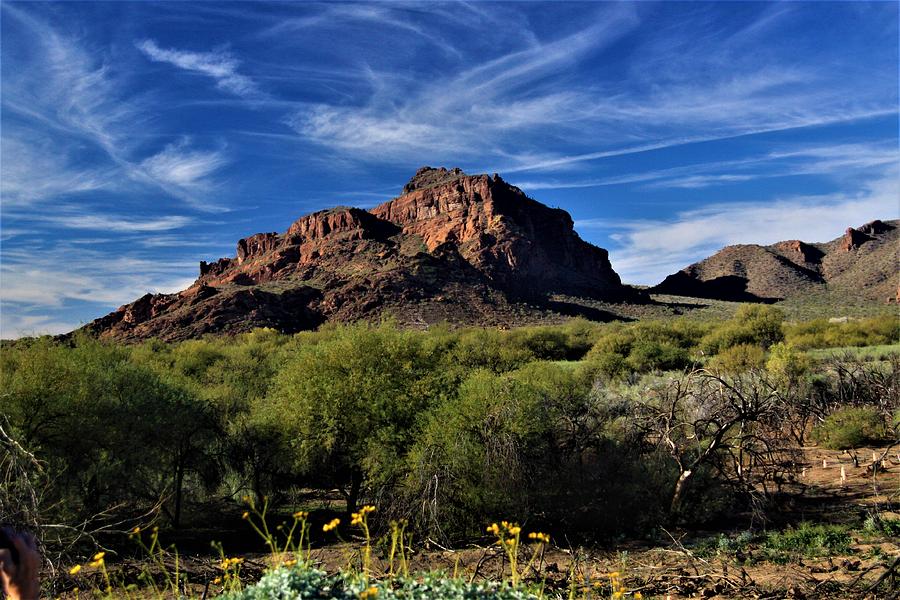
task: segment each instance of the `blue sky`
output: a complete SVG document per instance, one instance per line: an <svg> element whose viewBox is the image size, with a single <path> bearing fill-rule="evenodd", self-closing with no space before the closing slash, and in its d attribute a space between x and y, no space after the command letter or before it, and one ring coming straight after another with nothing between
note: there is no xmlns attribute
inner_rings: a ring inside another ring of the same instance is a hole
<svg viewBox="0 0 900 600"><path fill-rule="evenodd" d="M832 239L848 226L898 215L898 3L879 3L512 3L255 3L115 2L27 3L3 1L2 6L2 154L0 158L0 336L67 331L147 292L182 290L197 276L198 261L233 255L237 239L259 231L282 231L301 214L343 203L367 208L395 196L419 165L460 167L469 172L498 172L533 197L571 212L581 237L609 249L614 267L627 282L650 284L727 244Z"/></svg>

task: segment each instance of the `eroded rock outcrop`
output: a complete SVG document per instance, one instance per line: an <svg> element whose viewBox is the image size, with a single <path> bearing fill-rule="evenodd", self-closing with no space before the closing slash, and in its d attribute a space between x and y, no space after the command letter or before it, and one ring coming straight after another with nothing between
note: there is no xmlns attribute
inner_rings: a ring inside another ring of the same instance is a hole
<svg viewBox="0 0 900 600"><path fill-rule="evenodd" d="M565 211L544 206L495 175L467 175L460 170L422 167L404 187L402 195L369 211L348 207L338 207L302 216L283 233L261 233L239 240L235 256L200 263L199 277L191 287L179 294L147 295L86 327L101 336L127 340L148 338L181 339L212 332L235 332L265 325L292 332L329 320L356 320L396 311L417 315L414 319L488 323L514 303L541 303L552 293L615 301L640 295L622 283L611 266L606 251L582 240L574 230L572 219Z"/></svg>

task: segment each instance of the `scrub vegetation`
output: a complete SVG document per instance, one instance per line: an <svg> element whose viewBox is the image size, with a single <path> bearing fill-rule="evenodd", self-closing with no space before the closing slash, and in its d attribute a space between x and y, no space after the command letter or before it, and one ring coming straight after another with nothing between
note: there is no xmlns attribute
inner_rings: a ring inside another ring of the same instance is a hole
<svg viewBox="0 0 900 600"><path fill-rule="evenodd" d="M173 550L158 544L159 529L174 539L224 540L241 553L261 548L232 532L256 528L271 559L255 571L221 555L223 573L203 577L207 593L228 592L232 598L319 597L541 597L542 554L552 541L574 546L609 545L625 539L657 539L672 530L715 529L723 524L774 531L756 540L762 556L781 561L848 550L847 529L801 522L779 534L776 516L802 474L801 449L812 444L840 449L897 443L900 418L899 320L888 316L845 322L787 322L775 306L746 305L729 320L705 323L683 320L601 324L575 319L563 325L504 330L433 327L427 331L404 330L391 323L332 326L290 336L270 330L170 344L153 341L131 346L107 344L88 337L22 340L4 345L0 359L2 384L0 521L37 531L57 576L47 584L56 592L71 590L88 571L107 573L106 560L136 556L123 533L144 537L142 555L171 573ZM505 582L481 583L462 577L417 576L399 567L399 555L418 546L409 540L446 547L491 543L505 551ZM303 545L335 542L341 537L370 552L352 568L329 574L310 563ZM879 354L821 354L818 349L889 345ZM607 578L598 597L641 597ZM726 535L721 550L733 553L743 548ZM295 594L265 595L274 585ZM95 581L98 594L113 584ZM159 568L141 584L161 578ZM245 587L266 572L256 589Z"/></svg>

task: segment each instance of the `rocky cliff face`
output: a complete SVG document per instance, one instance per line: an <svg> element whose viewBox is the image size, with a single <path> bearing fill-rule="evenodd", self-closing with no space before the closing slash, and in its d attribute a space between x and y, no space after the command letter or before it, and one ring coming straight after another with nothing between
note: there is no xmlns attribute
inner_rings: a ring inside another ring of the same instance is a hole
<svg viewBox="0 0 900 600"><path fill-rule="evenodd" d="M611 266L606 251L583 241L574 231L572 218L562 209L553 209L527 197L521 190L504 182L499 175L467 176L457 169L450 171L424 168L405 187L406 194L372 209L372 214L401 228L404 234L421 238L429 252L445 244L452 244L465 260L499 287L511 293L527 295L536 291L543 294L556 292L590 296L609 296L621 293L621 281Z"/></svg>
<svg viewBox="0 0 900 600"><path fill-rule="evenodd" d="M606 251L582 241L573 228L572 219L565 211L544 206L494 174L469 176L461 171L424 167L404 186L402 195L369 211L343 206L307 215L294 222L284 233L260 233L238 241L235 257L200 263L199 277L191 287L179 294L147 295L88 325L87 329L105 337L126 340L149 338L180 339L212 332L238 332L265 325L289 332L312 328L325 321L370 318L386 313L405 316L416 325L438 320L491 324L501 314L517 314L555 294L618 301L638 294L623 284L610 265Z"/></svg>
<svg viewBox="0 0 900 600"><path fill-rule="evenodd" d="M769 246L749 245L728 246L714 255L669 276L650 291L655 293L741 301L773 301L808 294L836 294L863 300L894 301L898 296L898 243L900 239L900 221L884 221L876 220L857 228L849 227L843 236L826 243L808 243L797 240L784 241Z"/></svg>

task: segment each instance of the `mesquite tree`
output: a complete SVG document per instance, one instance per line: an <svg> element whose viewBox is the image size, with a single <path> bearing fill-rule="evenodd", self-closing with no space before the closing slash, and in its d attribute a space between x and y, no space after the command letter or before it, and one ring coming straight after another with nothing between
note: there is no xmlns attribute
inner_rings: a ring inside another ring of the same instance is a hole
<svg viewBox="0 0 900 600"><path fill-rule="evenodd" d="M689 372L651 387L638 403L637 421L647 440L655 443L667 453L678 468L678 476L672 490L670 513L673 517L680 512L688 488L701 469L712 469L721 480L741 492L752 495L760 490L766 493L772 483L780 483L784 471L792 469L793 465L781 435L782 419L785 413L778 389L761 373L750 373L729 377L703 369Z"/></svg>

